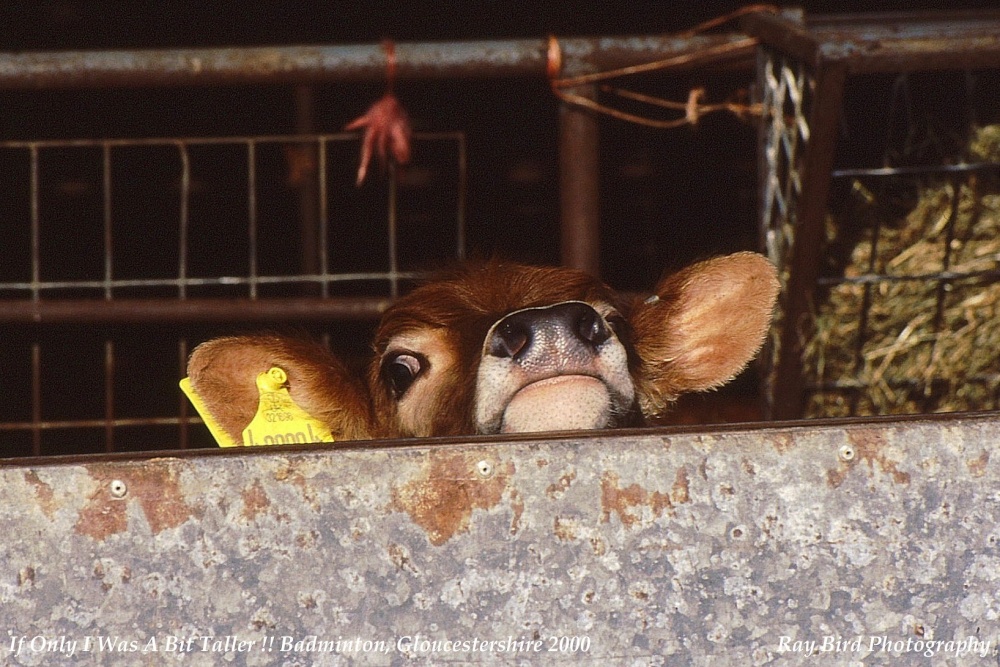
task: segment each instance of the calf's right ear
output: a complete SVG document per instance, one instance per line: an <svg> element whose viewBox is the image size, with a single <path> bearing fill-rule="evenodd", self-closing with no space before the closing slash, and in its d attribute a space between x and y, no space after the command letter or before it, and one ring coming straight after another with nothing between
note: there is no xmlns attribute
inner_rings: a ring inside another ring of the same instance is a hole
<svg viewBox="0 0 1000 667"><path fill-rule="evenodd" d="M287 374L289 394L296 404L328 427L335 441L373 438L371 409L366 388L345 366L324 347L314 342L276 335L256 335L218 338L199 345L191 355L187 371L191 386L214 421L237 443L242 442L242 433L257 413L259 398L257 377L276 366Z"/></svg>
<svg viewBox="0 0 1000 667"><path fill-rule="evenodd" d="M680 394L715 388L730 380L748 364L764 342L780 286L774 265L757 253L741 252L697 263L667 278L657 286L655 296L637 305L630 317L641 367L638 386L640 406L647 417L662 414Z"/></svg>

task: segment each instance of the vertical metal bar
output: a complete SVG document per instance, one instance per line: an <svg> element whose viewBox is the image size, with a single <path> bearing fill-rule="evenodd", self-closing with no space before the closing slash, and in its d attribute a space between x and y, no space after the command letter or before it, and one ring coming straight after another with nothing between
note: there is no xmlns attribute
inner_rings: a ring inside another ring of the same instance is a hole
<svg viewBox="0 0 1000 667"><path fill-rule="evenodd" d="M178 256L179 299L183 300L187 297L186 282L188 275L190 204L191 182L191 166L188 145L180 141L177 145L181 162L180 198L179 205ZM188 422L189 410L188 400L182 392L177 392L179 409L178 432L178 447L186 450L189 446L189 426ZM188 343L186 338L181 338L178 342L179 364L181 377L185 374L187 358Z"/></svg>
<svg viewBox="0 0 1000 667"><path fill-rule="evenodd" d="M600 193L599 132L598 119L592 112L563 103L560 107L559 119L560 207L561 229L561 261L564 266L583 270L595 276L600 276ZM593 99L597 98L597 87L592 83L573 88L571 93Z"/></svg>
<svg viewBox="0 0 1000 667"><path fill-rule="evenodd" d="M774 202L772 192L772 172L774 168L770 152L772 142L770 135L772 123L768 122L768 115L774 105L774 91L771 85L774 55L773 51L762 46L756 50L756 85L752 87L753 102L760 105L763 112L758 128L757 139L758 242L759 250L767 255L780 268L778 253L769 241L775 233L773 226L772 214ZM770 416L773 412L773 371L775 367L775 341L773 332L767 338L758 359L760 366L760 407L763 415Z"/></svg>
<svg viewBox="0 0 1000 667"><path fill-rule="evenodd" d="M951 190L951 202L943 242L942 272L946 273L950 270L952 255L952 246L955 236L955 228L960 215L960 202L962 194L962 184L959 176L953 176L949 183ZM946 295L952 290L950 281L945 280L939 280L936 287L936 305L933 326L935 334L940 334L944 320Z"/></svg>
<svg viewBox="0 0 1000 667"><path fill-rule="evenodd" d="M312 275L318 272L319 259L320 215L318 211L318 194L316 181L309 177L308 170L315 164L316 152L311 143L303 142L294 145L292 160L298 160L301 164L288 166L299 171L300 178L293 185L298 191L300 223L301 257L300 263L301 273L305 275ZM311 134L314 129L314 107L313 90L311 86L303 85L295 87L296 131L300 134ZM314 293L312 287L303 285L303 289L307 289L309 293Z"/></svg>
<svg viewBox="0 0 1000 667"><path fill-rule="evenodd" d="M105 340L104 366L105 382L105 422L104 426L105 432L105 452L115 452L115 431L114 427L115 415L115 393L114 388L115 366L115 352L113 340Z"/></svg>
<svg viewBox="0 0 1000 667"><path fill-rule="evenodd" d="M467 181L467 154L465 133L461 132L458 138L458 190L456 220L457 229L456 248L456 256L460 262L466 259L466 213Z"/></svg>
<svg viewBox="0 0 1000 667"><path fill-rule="evenodd" d="M817 67L815 88L810 115L810 138L805 151L801 193L797 202L798 222L794 241L785 315L782 325L781 344L776 375L775 398L772 416L776 419L794 419L802 416L805 404L802 352L812 327L811 318L813 300L821 263L824 224L837 136L842 110L844 84L846 80L846 66L841 63L824 63Z"/></svg>
<svg viewBox="0 0 1000 667"><path fill-rule="evenodd" d="M40 425L42 421L41 396L41 348L39 342L33 342L31 349L31 373L32 379L31 383L32 399L32 454L40 457L42 452L41 441L41 430Z"/></svg>
<svg viewBox="0 0 1000 667"><path fill-rule="evenodd" d="M329 221L327 163L327 141L320 137L317 154L317 172L318 181L317 186L319 205L318 238L319 270L322 277L321 286L321 294L324 298L329 296L329 252L328 245Z"/></svg>
<svg viewBox="0 0 1000 667"><path fill-rule="evenodd" d="M32 144L29 151L30 175L31 273L32 299L36 304L40 299L40 192L39 149L37 145ZM31 350L32 362L31 379L32 393L32 452L34 456L41 456L41 431L40 426L42 419L41 370L41 344L34 340Z"/></svg>
<svg viewBox="0 0 1000 667"><path fill-rule="evenodd" d="M257 218L256 183L256 143L252 139L247 142L248 176L248 222L249 268L248 272L249 290L249 295L252 300L257 297L258 275L258 262L257 243L258 239Z"/></svg>
<svg viewBox="0 0 1000 667"><path fill-rule="evenodd" d="M32 144L29 149L30 171L30 185L31 263L32 300L37 302L40 298L40 200L39 146Z"/></svg>
<svg viewBox="0 0 1000 667"><path fill-rule="evenodd" d="M179 214L178 245L178 299L187 299L187 287L189 250L189 206L191 182L191 171L190 158L187 144L183 142L178 142L177 146L181 163Z"/></svg>
<svg viewBox="0 0 1000 667"><path fill-rule="evenodd" d="M870 387L863 381L861 376L865 365L865 358L864 349L867 342L867 335L869 328L869 318L874 297L873 293L875 289L873 284L867 283L862 285L862 295L858 320L857 335L854 347L853 358L853 376L857 383L863 389L852 389L850 393L848 414L855 417L858 413L862 398L870 394ZM881 215L872 215L872 234L868 261L866 269L869 274L875 274L878 269L879 249L883 227ZM883 180L878 189L880 198L885 196L885 184Z"/></svg>
<svg viewBox="0 0 1000 667"><path fill-rule="evenodd" d="M861 285L862 293L858 323L853 354L853 378L858 381L858 385L864 385L861 378L865 363L865 356L864 351L869 325L869 318L873 297L873 285L869 284ZM869 273L873 272L877 255L877 243L881 230L881 223L876 221L873 230L873 235L870 252ZM848 413L851 417L857 415L863 390L851 390L850 395Z"/></svg>
<svg viewBox="0 0 1000 667"><path fill-rule="evenodd" d="M952 262L952 247L960 214L960 204L962 189L961 177L956 175L950 179L951 201L943 240L942 273L949 272ZM938 346L941 337L948 334L945 328L946 301L953 288L951 280L941 278L936 281L935 290L935 309L932 327L934 335L930 342L931 346L930 358L932 365L937 358ZM923 379L922 389L924 400L921 406L921 412L930 412L934 411L935 395L939 389L936 380L952 382L944 378L927 375Z"/></svg>
<svg viewBox="0 0 1000 667"><path fill-rule="evenodd" d="M113 249L114 245L113 228L111 160L111 145L105 141L102 145L102 182L104 238L104 279L105 283L104 298L109 301L113 298L112 286L113 274ZM114 440L115 400L114 382L115 374L115 356L114 341L107 339L104 348L104 394L105 410L104 419L105 441L105 452L115 452Z"/></svg>
<svg viewBox="0 0 1000 667"><path fill-rule="evenodd" d="M390 292L391 297L396 298L399 292L398 277L397 218L397 192L398 188L397 169L395 163L390 161L389 167L388 198L388 241Z"/></svg>
<svg viewBox="0 0 1000 667"><path fill-rule="evenodd" d="M183 392L178 391L176 394L178 398L178 447L183 450L188 449L190 445L189 440L189 401ZM178 381L186 375L186 368L188 356L188 342L186 338L181 338L178 342L178 358L180 371Z"/></svg>
<svg viewBox="0 0 1000 667"><path fill-rule="evenodd" d="M770 255L768 239L771 226L771 211L774 199L770 196L769 184L771 165L768 154L769 141L768 136L769 126L767 113L772 103L773 94L768 81L773 56L770 50L759 46L756 55L756 85L751 87L752 102L759 105L763 110L761 121L758 125L757 140L757 161L758 221L758 242L759 250Z"/></svg>
<svg viewBox="0 0 1000 667"><path fill-rule="evenodd" d="M114 297L112 291L113 271L113 249L114 245L113 230L112 202L111 165L111 145L105 141L102 146L102 182L104 239L104 280L105 284L104 295L105 300L110 300Z"/></svg>

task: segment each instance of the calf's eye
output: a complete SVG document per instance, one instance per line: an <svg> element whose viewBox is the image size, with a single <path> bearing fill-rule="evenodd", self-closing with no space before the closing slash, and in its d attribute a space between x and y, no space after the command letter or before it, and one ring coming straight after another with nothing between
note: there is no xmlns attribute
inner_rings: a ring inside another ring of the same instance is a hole
<svg viewBox="0 0 1000 667"><path fill-rule="evenodd" d="M605 317L606 321L611 328L620 339L625 332L627 326L624 317L616 312L613 312Z"/></svg>
<svg viewBox="0 0 1000 667"><path fill-rule="evenodd" d="M396 399L400 398L412 384L423 369L423 364L420 358L412 354L400 353L390 357L383 363L382 370L383 376L391 388Z"/></svg>

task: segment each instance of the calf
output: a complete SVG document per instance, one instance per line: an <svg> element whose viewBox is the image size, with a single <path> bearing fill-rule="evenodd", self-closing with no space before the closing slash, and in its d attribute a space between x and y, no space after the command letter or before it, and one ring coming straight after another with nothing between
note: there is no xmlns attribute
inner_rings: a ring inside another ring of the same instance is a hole
<svg viewBox="0 0 1000 667"><path fill-rule="evenodd" d="M649 298L623 296L583 272L562 268L542 268L495 261L467 264L412 291L386 311L376 331L372 358L364 378L355 376L323 346L294 338L270 335L219 338L200 345L190 357L189 380L213 420L237 442L258 408L257 376L275 365L287 372L289 393L296 403L328 427L336 440L394 437L509 433L571 429L592 429L640 425L663 414L681 393L716 388L740 372L759 350L767 331L779 284L770 262L754 253L739 253L698 263L662 280Z"/></svg>

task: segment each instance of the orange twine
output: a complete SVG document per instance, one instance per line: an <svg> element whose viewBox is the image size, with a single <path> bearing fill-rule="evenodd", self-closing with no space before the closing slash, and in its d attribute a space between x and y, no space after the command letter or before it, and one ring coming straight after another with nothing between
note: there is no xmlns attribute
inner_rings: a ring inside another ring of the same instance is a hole
<svg viewBox="0 0 1000 667"><path fill-rule="evenodd" d="M548 40L546 69L554 95L563 102L595 111L621 120L655 128L668 129L688 125L696 126L703 115L720 111L727 111L741 118L760 114L760 105L750 105L733 101L714 104L702 104L706 93L702 87L690 90L687 102L677 102L602 85L601 90L632 100L664 108L684 111L684 117L673 120L659 120L633 114L609 107L587 97L563 89L628 75L677 67L707 56L717 56L754 46L759 42L754 38L747 38L726 44L705 48L700 51L619 69L564 78L560 76L562 68L562 57L561 48L557 37L551 34ZM749 5L725 15L711 19L677 35L682 38L692 36L723 24L746 14L763 11L777 13L779 9L772 5ZM736 96L745 95L745 91L739 91Z"/></svg>
<svg viewBox="0 0 1000 667"><path fill-rule="evenodd" d="M382 46L386 56L386 93L392 93L396 76L396 72L397 62L395 50L395 42L391 39L387 38L382 40Z"/></svg>

